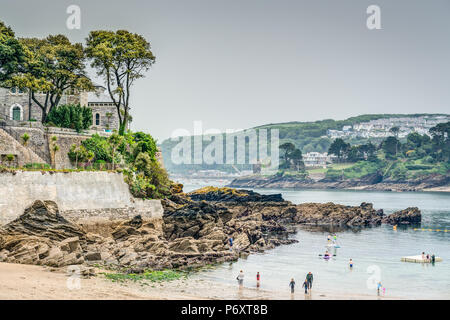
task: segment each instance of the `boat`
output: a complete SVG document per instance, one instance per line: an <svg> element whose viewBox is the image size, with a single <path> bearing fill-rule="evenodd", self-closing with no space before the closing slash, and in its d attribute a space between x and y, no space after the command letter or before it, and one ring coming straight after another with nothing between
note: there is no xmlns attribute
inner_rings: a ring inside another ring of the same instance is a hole
<svg viewBox="0 0 450 320"><path fill-rule="evenodd" d="M409 256L401 257L401 261L404 262L424 263L431 263L431 260L422 258L422 255L419 255L415 256ZM442 258L438 257L435 257L435 262L442 262Z"/></svg>

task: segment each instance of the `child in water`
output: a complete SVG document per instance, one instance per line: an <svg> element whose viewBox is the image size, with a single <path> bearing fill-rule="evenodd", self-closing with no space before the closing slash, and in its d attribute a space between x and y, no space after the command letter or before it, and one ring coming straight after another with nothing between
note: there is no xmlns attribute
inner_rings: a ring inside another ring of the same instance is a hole
<svg viewBox="0 0 450 320"><path fill-rule="evenodd" d="M349 266L351 270L353 267L353 262L351 258L349 261Z"/></svg>
<svg viewBox="0 0 450 320"><path fill-rule="evenodd" d="M289 285L291 289L291 294L292 294L294 293L295 283L294 279L292 278L289 284Z"/></svg>
<svg viewBox="0 0 450 320"><path fill-rule="evenodd" d="M256 285L258 289L260 286L260 274L261 273L257 272L256 277L256 282L257 280Z"/></svg>
<svg viewBox="0 0 450 320"><path fill-rule="evenodd" d="M306 278L302 286L303 287L305 288L305 294L309 293L308 292L308 282Z"/></svg>

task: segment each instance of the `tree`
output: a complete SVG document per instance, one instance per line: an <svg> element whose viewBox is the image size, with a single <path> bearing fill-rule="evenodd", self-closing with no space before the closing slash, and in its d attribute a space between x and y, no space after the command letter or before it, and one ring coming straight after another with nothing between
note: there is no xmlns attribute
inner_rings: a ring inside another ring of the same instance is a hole
<svg viewBox="0 0 450 320"><path fill-rule="evenodd" d="M344 142L344 140L340 138L336 138L330 146L328 152L328 154L333 154L337 156L339 161L340 161L348 156L347 155L350 149L350 144Z"/></svg>
<svg viewBox="0 0 450 320"><path fill-rule="evenodd" d="M304 168L304 166L302 154L301 150L297 149L296 149L290 153L289 156L290 159L295 167L296 171L299 171Z"/></svg>
<svg viewBox="0 0 450 320"><path fill-rule="evenodd" d="M287 142L279 146L279 149L283 151L281 152L284 152L284 159L286 163L288 163L289 153L295 150L296 149L294 144L289 142Z"/></svg>
<svg viewBox="0 0 450 320"><path fill-rule="evenodd" d="M51 143L50 147L53 163L53 168L56 169L56 154L59 150L61 148L57 144L58 139L57 136L52 136L51 139Z"/></svg>
<svg viewBox="0 0 450 320"><path fill-rule="evenodd" d="M390 130L389 131L394 134L395 137L398 138L398 133L399 135L400 128L395 126L395 127L390 128Z"/></svg>
<svg viewBox="0 0 450 320"><path fill-rule="evenodd" d="M91 80L87 76L85 70L86 55L82 45L79 43L72 44L66 36L62 35L51 35L44 39L28 38L21 39L20 41L25 50L26 56L23 71L11 79L10 84L31 90L31 97L33 101L42 111L42 123L47 122L47 117L51 110L59 104L63 95L69 90L90 90L93 88ZM43 92L43 98L37 96L39 92Z"/></svg>
<svg viewBox="0 0 450 320"><path fill-rule="evenodd" d="M2 83L6 80L8 80L13 76L18 73L22 71L23 64L25 61L25 53L24 49L20 43L15 37L15 34L11 28L7 26L0 20L0 83Z"/></svg>
<svg viewBox="0 0 450 320"><path fill-rule="evenodd" d="M398 137L400 130L400 128L398 127L391 127L389 131L394 134L395 137L397 141L395 154L397 155L398 151L398 144L399 142Z"/></svg>
<svg viewBox="0 0 450 320"><path fill-rule="evenodd" d="M433 152L432 156L438 161L445 161L450 162L450 122L445 123L440 123L434 127L429 130L429 131L432 136L433 148Z"/></svg>
<svg viewBox="0 0 450 320"><path fill-rule="evenodd" d="M119 120L119 134L124 135L129 119L129 103L131 92L131 88L136 79L144 77L144 72L148 71L151 66L155 61L155 57L150 49L150 43L143 36L129 32L125 30L119 30L116 32L99 30L101 31L91 31L87 39L87 55L92 61L91 66L96 69L99 76L103 77L107 85L108 92L116 107Z"/></svg>
<svg viewBox="0 0 450 320"><path fill-rule="evenodd" d="M119 134L113 133L108 139L108 141L111 147L112 155L112 168L114 171L115 167L115 154L117 149L121 144L123 140L123 136L117 135Z"/></svg>
<svg viewBox="0 0 450 320"><path fill-rule="evenodd" d="M382 148L384 151L387 157L392 157L397 155L397 150L399 142L398 139L392 136L391 136L387 138L382 142Z"/></svg>

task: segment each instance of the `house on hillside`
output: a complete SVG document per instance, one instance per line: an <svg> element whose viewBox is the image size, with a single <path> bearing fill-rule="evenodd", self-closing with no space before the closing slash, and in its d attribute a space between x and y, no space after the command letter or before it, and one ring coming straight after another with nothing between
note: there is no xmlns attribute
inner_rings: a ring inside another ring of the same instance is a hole
<svg viewBox="0 0 450 320"><path fill-rule="evenodd" d="M86 106L92 109L93 117L92 126L90 129L101 131L110 131L119 129L119 121L116 107L103 85L94 84L95 89L91 92L78 92L71 90L67 91L61 98L59 105L70 104L79 104L82 106ZM39 106L30 99L28 91L14 87L12 88L0 88L0 120L6 120L19 123L25 121L34 120L40 123L42 116L42 112ZM36 97L43 103L45 99L45 94L37 92Z"/></svg>

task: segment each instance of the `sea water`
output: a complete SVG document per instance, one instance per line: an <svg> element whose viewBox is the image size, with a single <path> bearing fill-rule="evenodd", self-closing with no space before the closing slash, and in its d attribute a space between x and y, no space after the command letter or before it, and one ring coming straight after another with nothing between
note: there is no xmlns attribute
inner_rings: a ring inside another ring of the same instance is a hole
<svg viewBox="0 0 450 320"><path fill-rule="evenodd" d="M313 288L318 292L339 295L376 295L376 283L380 280L387 296L414 299L450 299L450 193L414 192L397 193L393 192L334 190L303 190L253 189L265 194L281 193L285 199L297 204L311 202L323 203L328 202L355 206L363 202L372 202L375 209L383 209L386 214L409 207L418 207L422 213L422 221L420 229L416 230L412 227L399 227L396 231L388 224L379 227L337 230L337 241L340 246L335 252L336 256L327 261L318 255L325 253L328 231L315 228L299 227L296 234L292 236L298 243L278 247L261 254L253 254L236 262L222 264L208 271L201 272L200 276L212 280L236 285L235 278L241 269L246 275L245 286L256 287L256 273L261 272L261 288L276 291L287 291L290 279L295 278L299 288L308 272L312 272L314 276ZM423 252L442 257L443 261L433 264L409 263L400 261L402 256L419 255ZM186 185L185 190L189 191L199 187ZM353 259L354 265L352 269L349 268L349 258ZM439 229L442 231L427 231Z"/></svg>

